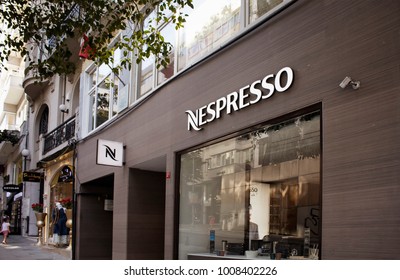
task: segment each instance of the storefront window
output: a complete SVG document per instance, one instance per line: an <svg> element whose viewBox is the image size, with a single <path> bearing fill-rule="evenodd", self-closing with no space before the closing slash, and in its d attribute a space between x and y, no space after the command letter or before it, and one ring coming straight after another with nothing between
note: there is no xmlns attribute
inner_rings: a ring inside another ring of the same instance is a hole
<svg viewBox="0 0 400 280"><path fill-rule="evenodd" d="M320 239L320 195L321 191L320 176L320 115L318 111L283 122L267 125L235 138L182 154L180 161L180 211L179 234L179 259L186 259L189 253L210 253L210 231L215 231L215 250L221 250L221 240L228 240L229 254L243 254L245 249L258 250L261 255L267 255L279 251L286 257L293 255L307 255L307 247L319 245Z"/></svg>
<svg viewBox="0 0 400 280"><path fill-rule="evenodd" d="M49 230L49 235L52 236L53 234L53 217L52 213L56 206L56 202L59 202L63 200L72 199L73 195L73 170L71 166L64 166L56 173L51 182L50 189L50 199Z"/></svg>

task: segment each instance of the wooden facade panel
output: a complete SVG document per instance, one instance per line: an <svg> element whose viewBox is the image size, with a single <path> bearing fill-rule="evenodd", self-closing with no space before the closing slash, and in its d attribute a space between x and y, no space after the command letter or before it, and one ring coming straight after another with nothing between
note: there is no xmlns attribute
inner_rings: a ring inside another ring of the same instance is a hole
<svg viewBox="0 0 400 280"><path fill-rule="evenodd" d="M323 259L384 258L400 259L400 219L398 215L400 202L399 188L400 152L400 102L399 98L400 84L400 16L400 1L299 1L238 41L171 81L116 123L79 145L79 155L88 155L79 159L77 168L88 171L80 172L80 180L84 182L101 176L111 168L99 166L93 167L95 137L124 142L127 146L126 152L125 179L129 168L153 158L167 155L167 166L171 167L172 179L163 185L169 188L176 188L175 175L179 171L175 169L176 153L267 121L274 119L315 104L320 104L322 109L322 253ZM285 93L276 93L270 98L209 123L200 132L188 131L185 110L194 110L209 103L269 74L275 73L284 66L291 66L296 74L293 86ZM114 233L128 231L126 244L117 237L113 239L113 255L119 257L124 245L128 244L128 258L138 258L133 241L139 237L139 233L130 223L142 223L146 216L139 208L147 203L155 207L150 197L140 192L146 189L137 189L134 182L126 179L116 186L118 193L115 197L118 211L114 212ZM175 245L163 241L171 240L174 235L174 227L170 224L174 214L175 196L173 191L167 190L165 231L161 237L166 258L172 258ZM357 90L339 88L339 84L347 75L361 82L361 88ZM155 231L148 231L149 237L155 238ZM119 217L128 208L128 219L123 215Z"/></svg>

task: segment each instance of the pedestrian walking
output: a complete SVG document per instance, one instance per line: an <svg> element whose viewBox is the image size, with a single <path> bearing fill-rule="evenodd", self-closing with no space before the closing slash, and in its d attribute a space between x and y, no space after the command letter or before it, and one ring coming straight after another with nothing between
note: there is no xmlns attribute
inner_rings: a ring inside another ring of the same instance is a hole
<svg viewBox="0 0 400 280"><path fill-rule="evenodd" d="M8 220L8 217L3 217L1 227L1 232L3 235L3 239L2 244L7 244L7 239L8 235L10 232L10 224Z"/></svg>

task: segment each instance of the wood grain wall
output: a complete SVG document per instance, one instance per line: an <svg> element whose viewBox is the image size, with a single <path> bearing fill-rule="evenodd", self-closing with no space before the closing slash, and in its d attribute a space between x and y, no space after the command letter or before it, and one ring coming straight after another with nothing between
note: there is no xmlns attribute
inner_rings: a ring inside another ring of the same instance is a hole
<svg viewBox="0 0 400 280"><path fill-rule="evenodd" d="M78 146L78 166L81 182L92 180L110 172L121 174L126 179L120 179L119 190L114 196L117 209L113 216L124 215L128 220L121 219L116 225L114 219L114 231L128 232L130 227L128 223L130 215L141 215L133 212L127 197L134 186L127 181L129 168L151 159L166 155L168 168L173 174L166 184L166 205L165 258L173 258L174 229L171 225L174 200L177 185L175 165L176 153L195 146L307 107L314 104L320 104L322 113L322 259L400 259L400 164L399 160L400 118L399 110L400 68L400 2L387 0L353 1L312 1L300 0L237 41L169 82L138 107L131 111L108 128L88 138ZM295 72L295 79L291 89L238 112L225 116L206 125L201 132L187 131L186 110L194 110L271 73L275 73L284 66L290 66ZM99 138L123 142L127 145L125 166L121 169L93 165L95 158L95 141ZM120 257L133 257L135 249L128 244L128 235L122 238L113 237L113 255ZM346 75L362 82L359 90L341 89L339 85Z"/></svg>

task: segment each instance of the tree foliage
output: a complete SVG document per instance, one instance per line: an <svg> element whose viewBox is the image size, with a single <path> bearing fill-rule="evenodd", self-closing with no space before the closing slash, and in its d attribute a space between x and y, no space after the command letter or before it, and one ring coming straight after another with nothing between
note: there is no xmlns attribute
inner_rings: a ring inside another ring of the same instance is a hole
<svg viewBox="0 0 400 280"><path fill-rule="evenodd" d="M1 7L0 22L3 26L0 30L0 66L4 68L4 62L8 59L12 52L19 53L28 60L28 69L41 78L46 78L56 74L71 74L76 70L77 56L76 45L79 45L84 34L88 38L87 45L90 58L100 64L105 63L113 65L113 54L116 49L122 49L124 57L118 66L130 68L132 60L128 55L133 52L137 63L152 55L156 57L158 67L168 65L172 45L161 36L159 27L163 22L172 21L176 29L182 27L185 21L185 17L180 8L187 6L193 8L192 0L95 0L89 1L85 0L67 1L55 0L51 1L43 0L0 0ZM123 29L121 40L110 46L113 39ZM71 46L75 45L75 49Z"/></svg>
<svg viewBox="0 0 400 280"><path fill-rule="evenodd" d="M19 136L19 132L15 131L3 130L1 131L0 132L0 143L5 142L10 142L13 146L18 143L20 138Z"/></svg>

